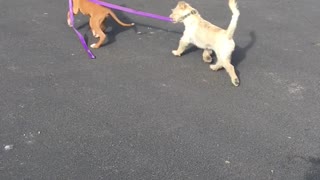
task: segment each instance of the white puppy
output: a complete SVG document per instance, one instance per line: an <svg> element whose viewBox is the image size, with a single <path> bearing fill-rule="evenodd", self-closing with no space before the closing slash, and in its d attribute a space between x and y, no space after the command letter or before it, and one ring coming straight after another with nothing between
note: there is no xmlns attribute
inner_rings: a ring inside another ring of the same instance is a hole
<svg viewBox="0 0 320 180"><path fill-rule="evenodd" d="M229 75L234 86L238 86L240 82L235 72L234 66L231 63L231 57L233 50L234 52L235 44L233 37L237 24L238 18L240 14L239 9L238 11L236 0L229 0L229 6L233 14L229 26L226 30L212 24L201 17L197 10L192 7L187 3L183 1L178 2L177 6L172 10L172 14L170 16L173 20L174 23L182 22L185 26L185 30L180 40L178 49L171 52L176 56L181 56L181 55L190 43L204 50L203 55L203 61L210 63L212 59L211 56L212 50L214 50L217 57L217 61L216 64L210 66L211 69L216 71L222 68L225 68Z"/></svg>

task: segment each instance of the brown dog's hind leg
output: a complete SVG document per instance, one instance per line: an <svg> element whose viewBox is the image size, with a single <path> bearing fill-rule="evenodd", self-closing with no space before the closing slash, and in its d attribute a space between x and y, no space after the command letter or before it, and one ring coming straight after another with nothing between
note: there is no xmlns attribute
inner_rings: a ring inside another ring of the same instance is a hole
<svg viewBox="0 0 320 180"><path fill-rule="evenodd" d="M100 28L104 33L106 29L105 23L104 25L104 21L103 21L100 26ZM99 36L99 34L98 34L93 30L92 29L93 36L96 38L100 37Z"/></svg>
<svg viewBox="0 0 320 180"><path fill-rule="evenodd" d="M89 25L92 33L95 38L98 38L99 37L95 30L94 29L94 20L91 16L89 20Z"/></svg>
<svg viewBox="0 0 320 180"><path fill-rule="evenodd" d="M106 31L105 20L105 18L100 25L100 29L104 32Z"/></svg>
<svg viewBox="0 0 320 180"><path fill-rule="evenodd" d="M102 22L104 18L103 16L103 19L99 18L96 18L92 19L92 30L96 33L96 37L100 37L99 38L98 42L90 45L90 47L95 48L99 48L105 40L106 39L106 35L104 33L101 29L100 27Z"/></svg>

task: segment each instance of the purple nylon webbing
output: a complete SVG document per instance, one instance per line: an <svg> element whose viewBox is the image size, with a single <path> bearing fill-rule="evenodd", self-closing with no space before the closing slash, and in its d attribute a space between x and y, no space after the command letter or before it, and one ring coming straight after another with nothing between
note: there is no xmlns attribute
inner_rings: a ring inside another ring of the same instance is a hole
<svg viewBox="0 0 320 180"><path fill-rule="evenodd" d="M107 7L113 9L122 11L133 14L146 17L160 20L170 22L172 22L172 19L168 17L162 16L155 14L139 11L132 9L124 7L109 3L97 0L88 0L99 5Z"/></svg>
<svg viewBox="0 0 320 180"><path fill-rule="evenodd" d="M72 0L69 0L69 11L71 24L73 29L77 35L83 47L86 51L90 59L95 59L95 56L94 55L88 47L82 35L78 32L74 26L74 20L73 11L73 7Z"/></svg>

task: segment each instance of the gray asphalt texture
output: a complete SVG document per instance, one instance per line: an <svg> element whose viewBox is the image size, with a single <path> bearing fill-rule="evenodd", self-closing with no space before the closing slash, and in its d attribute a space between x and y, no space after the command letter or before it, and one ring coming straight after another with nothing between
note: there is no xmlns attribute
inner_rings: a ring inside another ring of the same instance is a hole
<svg viewBox="0 0 320 180"><path fill-rule="evenodd" d="M135 28L122 28L111 19L106 23L110 26L108 36L109 40L102 48L92 50L98 59L89 60L76 35L66 24L67 1L30 0L26 1L0 1L0 179L73 179L77 180L100 179L115 180L119 179L172 180L182 179L261 180L320 180L320 99L320 0L295 1L289 0L239 0L240 17L234 40L237 45L232 62L235 66L241 82L239 87L233 87L225 70L214 72L202 60L202 51L192 47L181 57L174 57L170 52L177 47L184 25L164 22L115 11L123 22L136 22ZM225 29L229 23L232 15L225 0L188 0L190 4L197 9L204 18ZM109 2L132 8L167 16L178 1L110 0ZM77 15L75 25L91 44L95 41L88 28L88 16Z"/></svg>

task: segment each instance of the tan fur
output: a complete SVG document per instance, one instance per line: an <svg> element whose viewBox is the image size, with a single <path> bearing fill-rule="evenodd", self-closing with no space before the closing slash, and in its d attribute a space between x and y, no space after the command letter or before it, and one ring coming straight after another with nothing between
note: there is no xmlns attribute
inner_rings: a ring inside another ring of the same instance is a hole
<svg viewBox="0 0 320 180"><path fill-rule="evenodd" d="M222 68L225 68L229 75L234 86L239 86L239 80L235 72L234 66L231 63L231 57L233 50L234 52L235 44L233 37L237 24L238 18L240 14L239 9L238 11L236 0L229 0L229 7L233 13L231 21L228 28L226 30L212 24L201 17L197 10L192 7L187 3L183 1L178 2L177 6L172 10L172 14L170 16L173 20L174 24L180 22L184 23L185 29L183 35L180 40L178 49L171 52L176 56L181 56L181 55L189 44L193 44L199 48L204 49L203 56L203 61L210 63L212 59L211 56L212 50L214 50L216 54L217 58L216 64L210 66L211 69L216 71Z"/></svg>
<svg viewBox="0 0 320 180"><path fill-rule="evenodd" d="M87 0L73 0L73 13L76 14L80 11L82 14L90 16L89 24L94 37L99 38L100 38L98 42L91 45L92 48L99 48L102 44L105 41L106 37L105 33L103 31L105 30L105 26L103 24L104 20L110 15L113 17L116 22L123 26L129 27L134 25L134 23L128 24L126 24L120 21L114 13L108 8L98 5ZM67 21L69 26L71 27L70 16L69 11L67 14Z"/></svg>

